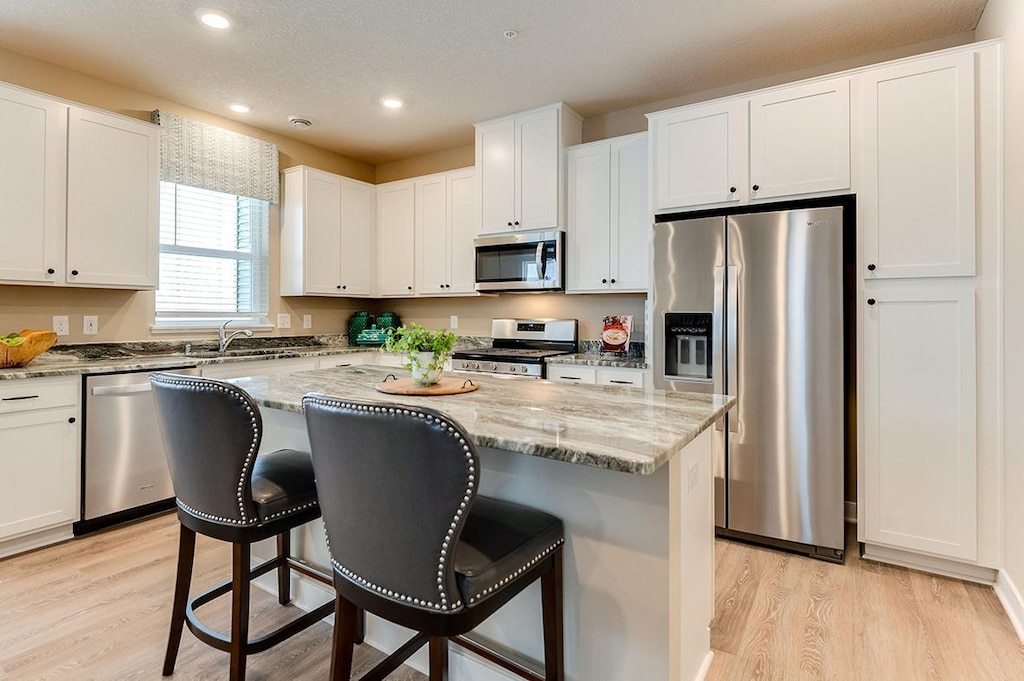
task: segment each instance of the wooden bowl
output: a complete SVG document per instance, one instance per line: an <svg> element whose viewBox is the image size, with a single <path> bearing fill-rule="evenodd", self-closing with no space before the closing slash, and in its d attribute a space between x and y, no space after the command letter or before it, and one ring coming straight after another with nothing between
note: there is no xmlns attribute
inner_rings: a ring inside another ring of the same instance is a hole
<svg viewBox="0 0 1024 681"><path fill-rule="evenodd" d="M54 331L44 330L23 330L18 334L25 339L21 344L11 346L0 342L0 368L10 368L23 367L55 344L57 340L57 335Z"/></svg>

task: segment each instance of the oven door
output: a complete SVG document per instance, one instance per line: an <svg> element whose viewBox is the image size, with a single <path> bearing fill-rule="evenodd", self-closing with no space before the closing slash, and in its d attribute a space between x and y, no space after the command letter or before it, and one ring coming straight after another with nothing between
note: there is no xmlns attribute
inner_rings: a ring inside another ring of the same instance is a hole
<svg viewBox="0 0 1024 681"><path fill-rule="evenodd" d="M542 231L511 233L478 238L474 240L475 250L476 290L493 292L510 291L551 291L562 290L564 278L564 233L559 230L544 230Z"/></svg>

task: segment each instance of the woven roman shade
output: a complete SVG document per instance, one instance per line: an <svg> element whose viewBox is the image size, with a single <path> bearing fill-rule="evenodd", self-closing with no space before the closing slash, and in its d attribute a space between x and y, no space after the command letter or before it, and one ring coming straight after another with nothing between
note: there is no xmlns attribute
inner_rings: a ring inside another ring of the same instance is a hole
<svg viewBox="0 0 1024 681"><path fill-rule="evenodd" d="M151 121L160 125L161 180L198 188L277 203L279 199L279 172L278 151L275 144L230 131L161 110L151 111Z"/></svg>

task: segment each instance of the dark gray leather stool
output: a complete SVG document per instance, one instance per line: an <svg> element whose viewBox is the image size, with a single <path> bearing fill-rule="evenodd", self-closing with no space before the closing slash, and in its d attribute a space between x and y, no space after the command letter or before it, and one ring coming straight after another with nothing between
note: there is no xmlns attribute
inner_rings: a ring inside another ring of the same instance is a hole
<svg viewBox="0 0 1024 681"><path fill-rule="evenodd" d="M349 681L359 607L419 633L360 680L378 681L386 677L429 640L431 681L447 680L448 640L466 647L526 679L553 681L563 680L562 565L563 526L560 519L533 508L477 495L481 471L475 447L458 423L441 412L417 407L351 400L313 394L303 398L319 497L333 566L336 595L334 645L330 677L335 681ZM536 579L541 579L545 662L543 676L465 635Z"/></svg>
<svg viewBox="0 0 1024 681"><path fill-rule="evenodd" d="M230 653L230 680L243 681L247 655L262 652L327 616L333 608L330 602L255 640L248 640L250 580L277 568L279 601L283 606L290 601L290 573L292 569L330 585L330 576L291 559L289 530L320 516L310 457L306 452L283 450L257 455L263 431L259 408L247 393L234 385L212 379L163 373L150 378L177 503L181 532L169 638L162 675L172 675L184 624L203 642ZM232 579L188 600L197 533L232 543ZM194 609L230 592L232 596L231 633L229 638L205 626L197 617ZM277 556L250 571L250 544L276 536Z"/></svg>

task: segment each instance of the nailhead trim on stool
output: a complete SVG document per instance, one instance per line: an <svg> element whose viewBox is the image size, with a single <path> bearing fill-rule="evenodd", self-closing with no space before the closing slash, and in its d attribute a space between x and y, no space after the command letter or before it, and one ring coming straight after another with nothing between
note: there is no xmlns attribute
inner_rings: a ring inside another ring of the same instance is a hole
<svg viewBox="0 0 1024 681"><path fill-rule="evenodd" d="M461 609L463 605L461 599L450 605L444 585L444 568L450 543L472 495L476 473L472 453L468 444L452 425L429 414L413 410L388 407L362 405L316 397L306 399L318 405L357 411L394 414L413 416L433 423L442 430L446 430L450 436L457 438L464 451L467 462L467 486L462 500L454 515L445 537L440 546L437 579L440 603L435 603L387 589L368 581L331 558L332 564L346 576L379 593L400 601L431 609L451 612Z"/></svg>

